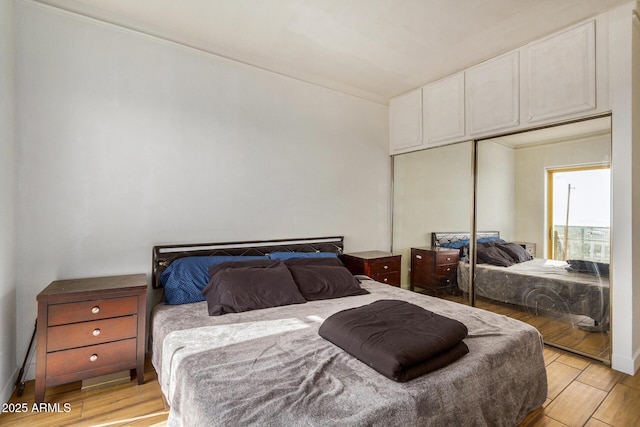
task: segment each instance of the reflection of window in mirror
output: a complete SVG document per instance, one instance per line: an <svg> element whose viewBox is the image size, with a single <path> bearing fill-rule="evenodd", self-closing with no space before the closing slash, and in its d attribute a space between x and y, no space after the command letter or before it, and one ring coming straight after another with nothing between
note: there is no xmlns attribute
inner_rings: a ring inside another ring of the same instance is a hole
<svg viewBox="0 0 640 427"><path fill-rule="evenodd" d="M549 258L557 260L574 259L609 263L610 257L610 164L602 165L567 168L548 169L548 215L547 222L549 231L547 244L548 248Z"/></svg>

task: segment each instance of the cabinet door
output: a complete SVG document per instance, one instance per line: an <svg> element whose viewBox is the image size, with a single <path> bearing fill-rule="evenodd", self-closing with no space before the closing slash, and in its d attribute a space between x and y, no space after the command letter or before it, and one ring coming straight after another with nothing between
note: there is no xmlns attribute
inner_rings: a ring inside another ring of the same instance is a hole
<svg viewBox="0 0 640 427"><path fill-rule="evenodd" d="M466 73L466 92L468 105L467 116L467 122L470 135L482 134L517 126L519 122L519 52L515 51L508 54L486 62L470 69Z"/></svg>
<svg viewBox="0 0 640 427"><path fill-rule="evenodd" d="M529 101L527 118L529 122L534 122L562 117L596 108L596 87L595 26L594 20L560 33L538 42L530 44L525 48L528 62L527 71L527 81Z"/></svg>
<svg viewBox="0 0 640 427"><path fill-rule="evenodd" d="M422 134L423 130L422 119L422 89L420 88L394 98L390 102L390 140L392 153L401 150L422 145L423 141Z"/></svg>
<svg viewBox="0 0 640 427"><path fill-rule="evenodd" d="M464 90L464 73L460 73L423 87L423 110L424 138L427 145L434 145L447 142L464 137L465 133Z"/></svg>

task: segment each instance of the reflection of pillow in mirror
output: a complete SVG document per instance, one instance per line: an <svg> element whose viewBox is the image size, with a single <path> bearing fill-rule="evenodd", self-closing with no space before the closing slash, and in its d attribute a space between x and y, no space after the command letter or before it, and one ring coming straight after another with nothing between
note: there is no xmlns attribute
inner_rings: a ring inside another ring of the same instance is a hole
<svg viewBox="0 0 640 427"><path fill-rule="evenodd" d="M515 262L511 256L502 250L497 246L485 243L478 245L477 250L477 263L485 263L500 266L508 267L515 264Z"/></svg>
<svg viewBox="0 0 640 427"><path fill-rule="evenodd" d="M447 248L455 249L459 249L463 247L464 246L468 246L469 244L469 240L457 240L459 241L454 241L441 244L440 247Z"/></svg>
<svg viewBox="0 0 640 427"><path fill-rule="evenodd" d="M478 243L497 242L499 242L504 243L505 241L499 237L495 236L490 236L492 237L485 237L477 240Z"/></svg>
<svg viewBox="0 0 640 427"><path fill-rule="evenodd" d="M516 263L520 263L534 259L529 252L519 244L508 242L510 243L504 242L506 243L498 243L495 245L501 249L512 257Z"/></svg>

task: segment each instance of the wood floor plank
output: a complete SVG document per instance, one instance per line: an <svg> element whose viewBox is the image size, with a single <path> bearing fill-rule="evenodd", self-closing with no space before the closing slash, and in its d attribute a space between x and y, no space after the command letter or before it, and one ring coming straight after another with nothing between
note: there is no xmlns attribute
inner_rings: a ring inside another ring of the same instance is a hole
<svg viewBox="0 0 640 427"><path fill-rule="evenodd" d="M602 404L593 415L594 418L612 426L636 426L640 425L640 390L621 384L616 384Z"/></svg>
<svg viewBox="0 0 640 427"><path fill-rule="evenodd" d="M582 373L582 370L555 361L547 366L547 372L548 392L547 397L550 399L554 399L573 381Z"/></svg>
<svg viewBox="0 0 640 427"><path fill-rule="evenodd" d="M567 426L542 413L537 415L534 419L531 420L526 423L521 423L519 427L565 427Z"/></svg>
<svg viewBox="0 0 640 427"><path fill-rule="evenodd" d="M557 358L558 362L574 367L583 371L589 366L591 362L581 357L569 354L562 354Z"/></svg>
<svg viewBox="0 0 640 427"><path fill-rule="evenodd" d="M582 427L596 410L601 403L607 396L607 392L592 386L575 381L573 382L554 399L545 410L545 414L557 421L570 427Z"/></svg>
<svg viewBox="0 0 640 427"><path fill-rule="evenodd" d="M584 427L613 427L608 424L602 422L593 418L591 418L585 425Z"/></svg>
<svg viewBox="0 0 640 427"><path fill-rule="evenodd" d="M597 364L590 364L576 380L608 392L619 382L623 381L627 376L626 374L613 370L603 365Z"/></svg>

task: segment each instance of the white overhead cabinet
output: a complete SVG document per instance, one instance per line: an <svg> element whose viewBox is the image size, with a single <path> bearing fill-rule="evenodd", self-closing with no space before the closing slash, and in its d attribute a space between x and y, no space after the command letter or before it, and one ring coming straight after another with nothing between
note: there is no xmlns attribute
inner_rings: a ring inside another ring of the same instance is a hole
<svg viewBox="0 0 640 427"><path fill-rule="evenodd" d="M520 122L519 105L519 52L516 51L483 63L466 71L466 94L468 109L467 115L468 119L468 128L470 136L495 132L517 126Z"/></svg>
<svg viewBox="0 0 640 427"><path fill-rule="evenodd" d="M465 136L465 98L464 73L460 73L423 87L423 134L427 146L433 146L450 142Z"/></svg>
<svg viewBox="0 0 640 427"><path fill-rule="evenodd" d="M502 133L598 114L610 111L608 73L608 16L602 16L532 43L443 79L392 99L390 105L391 155L398 154L445 144L498 135Z"/></svg>
<svg viewBox="0 0 640 427"><path fill-rule="evenodd" d="M389 116L390 136L390 142L392 153L411 148L415 149L421 147L423 143L422 106L422 89L420 88L394 98L390 102Z"/></svg>
<svg viewBox="0 0 640 427"><path fill-rule="evenodd" d="M529 45L525 47L528 62L527 71L528 114L526 119L530 122L535 122L558 118L585 111L596 109L596 63L595 22L591 21L584 24Z"/></svg>

